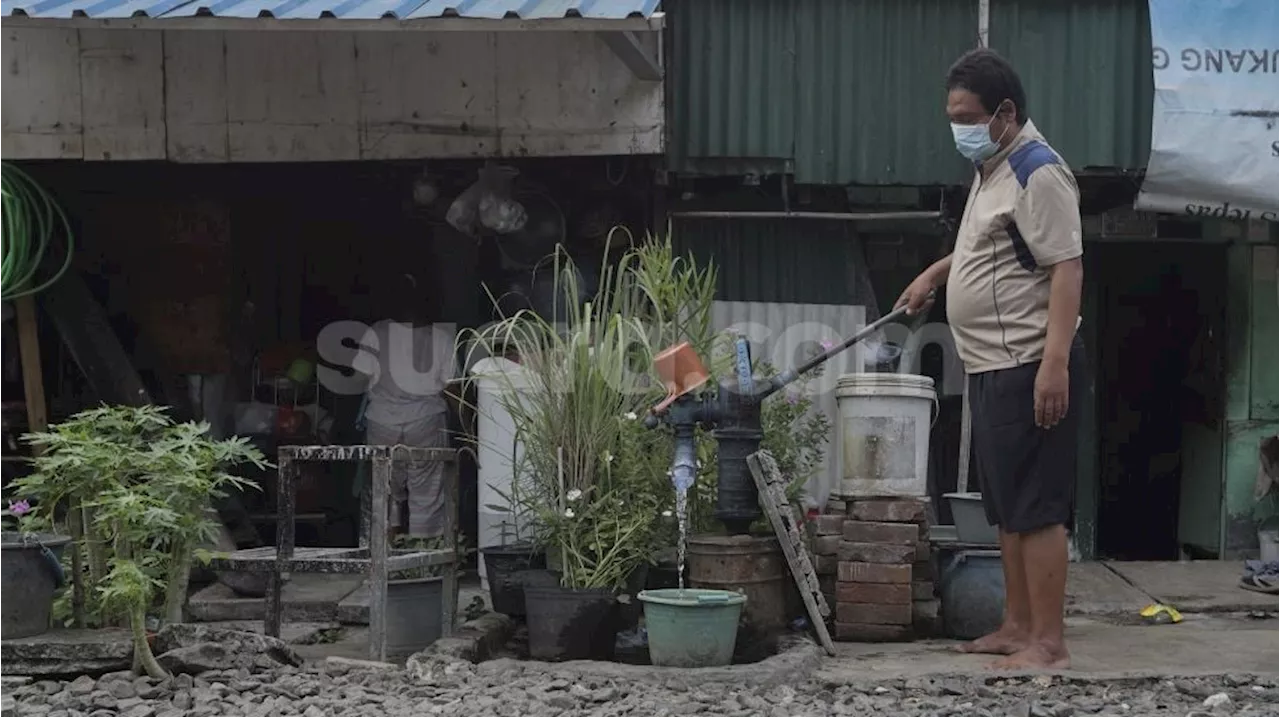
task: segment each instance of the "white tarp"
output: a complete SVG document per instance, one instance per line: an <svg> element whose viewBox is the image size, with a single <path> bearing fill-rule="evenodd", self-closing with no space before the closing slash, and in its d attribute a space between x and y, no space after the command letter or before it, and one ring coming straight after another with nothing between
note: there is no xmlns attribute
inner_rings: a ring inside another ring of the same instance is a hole
<svg viewBox="0 0 1280 717"><path fill-rule="evenodd" d="M1280 177L1277 170L1280 147L1277 128L1277 111L1280 107L1278 60L1280 56L1280 3L1274 0L1150 0L1155 90L1150 162L1137 201L1137 209L1199 216L1276 221Z"/></svg>

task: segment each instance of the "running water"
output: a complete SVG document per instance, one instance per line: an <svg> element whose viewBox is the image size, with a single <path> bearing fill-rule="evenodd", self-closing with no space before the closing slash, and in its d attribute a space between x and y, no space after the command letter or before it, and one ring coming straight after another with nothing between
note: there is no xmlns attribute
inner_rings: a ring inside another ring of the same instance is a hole
<svg viewBox="0 0 1280 717"><path fill-rule="evenodd" d="M687 543L688 521L688 491L694 485L697 469L695 438L691 435L678 435L675 443L672 467L668 475L675 489L676 495L676 509L679 529L678 552L678 585L680 590L684 591L684 569Z"/></svg>
<svg viewBox="0 0 1280 717"><path fill-rule="evenodd" d="M681 490L677 483L676 490L676 510L679 535L677 549L678 587L682 594L684 588L684 575L687 545L688 519L688 498L687 489Z"/></svg>

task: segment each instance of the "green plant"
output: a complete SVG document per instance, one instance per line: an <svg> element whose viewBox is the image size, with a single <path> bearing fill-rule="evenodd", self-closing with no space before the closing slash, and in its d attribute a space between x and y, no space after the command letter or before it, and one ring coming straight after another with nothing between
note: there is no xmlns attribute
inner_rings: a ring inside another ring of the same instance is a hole
<svg viewBox="0 0 1280 717"><path fill-rule="evenodd" d="M588 556L572 530L554 516L565 514L569 495L589 495L591 501L622 490L617 484L624 478L609 469L607 458L618 452L625 424L621 417L643 411L654 390L647 366L652 353L641 317L643 296L633 280L634 252L628 252L617 267L603 266L598 292L587 302L579 302L580 290L574 265L561 248L553 256L556 297L552 315L566 318L559 326L530 311L522 311L482 330L466 333L459 339L469 344L469 350L498 356L513 351L527 372L528 386L517 391L515 385L501 400L512 418L524 451L516 468L522 479L508 498L518 514L529 513L535 521L540 542L555 547L565 561L581 559L580 566L619 556L618 550ZM592 587L608 569L566 568L563 576L567 587ZM605 520L610 515L601 504L599 511L583 512L595 520ZM635 530L613 531L614 538L640 539ZM626 476L626 480L653 483L647 476ZM596 490L598 483L614 483L607 490Z"/></svg>
<svg viewBox="0 0 1280 717"><path fill-rule="evenodd" d="M44 432L23 437L38 449L32 474L14 482L17 491L36 500L40 515L54 525L61 516L73 540L72 564L84 564L84 573L73 573L73 615L80 626L126 620L134 634L136 666L153 676L163 675L146 646L145 619L157 596L162 595L165 619L180 622L192 558L202 553L196 548L216 536L216 522L211 516L210 499L225 495L225 491L253 485L226 472L231 467L245 462L267 467L261 453L244 439L213 440L206 423L175 423L160 406L131 407L117 406L87 410Z"/></svg>

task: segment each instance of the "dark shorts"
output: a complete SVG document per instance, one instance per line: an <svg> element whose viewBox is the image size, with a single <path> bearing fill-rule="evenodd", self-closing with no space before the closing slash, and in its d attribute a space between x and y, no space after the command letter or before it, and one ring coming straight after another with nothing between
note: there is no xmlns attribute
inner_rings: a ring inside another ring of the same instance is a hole
<svg viewBox="0 0 1280 717"><path fill-rule="evenodd" d="M1078 335L1074 341L1069 362L1070 387L1068 413L1056 426L1047 430L1036 426L1034 415L1034 388L1039 362L1006 369L971 375L968 379L973 448L985 511L990 523L1009 533L1025 533L1056 525L1071 527L1074 515L1074 500L1077 471L1078 435L1088 386L1083 342Z"/></svg>

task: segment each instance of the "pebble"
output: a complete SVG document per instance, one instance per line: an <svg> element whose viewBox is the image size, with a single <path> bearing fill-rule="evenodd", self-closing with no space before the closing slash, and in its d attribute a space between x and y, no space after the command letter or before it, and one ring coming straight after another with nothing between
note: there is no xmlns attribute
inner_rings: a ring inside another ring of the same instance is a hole
<svg viewBox="0 0 1280 717"><path fill-rule="evenodd" d="M1201 717L1274 714L1277 695L1275 680L1245 675L1172 679L1160 682L1111 682L1059 677L1012 678L989 681L981 677L950 676L857 682L801 682L766 687L752 682L691 686L674 679L665 684L637 683L601 677L558 677L526 673L523 669L489 669L468 663L435 663L412 670L354 661L350 664L216 672L157 681L119 673L96 680L84 676L65 682L43 681L8 687L6 694L15 697L15 714L48 717L336 717L412 717L420 714L453 717L812 717L835 715L890 717L994 717L998 716L1059 717L1163 714Z"/></svg>

